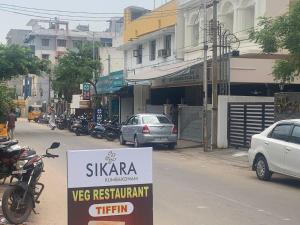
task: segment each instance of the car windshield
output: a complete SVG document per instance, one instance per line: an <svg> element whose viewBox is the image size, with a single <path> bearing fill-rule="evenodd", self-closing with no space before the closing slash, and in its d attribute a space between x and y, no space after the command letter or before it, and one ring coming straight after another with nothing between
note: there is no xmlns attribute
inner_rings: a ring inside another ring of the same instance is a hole
<svg viewBox="0 0 300 225"><path fill-rule="evenodd" d="M167 117L163 116L150 115L148 116L143 116L143 118L142 119L144 124L171 124L170 120Z"/></svg>

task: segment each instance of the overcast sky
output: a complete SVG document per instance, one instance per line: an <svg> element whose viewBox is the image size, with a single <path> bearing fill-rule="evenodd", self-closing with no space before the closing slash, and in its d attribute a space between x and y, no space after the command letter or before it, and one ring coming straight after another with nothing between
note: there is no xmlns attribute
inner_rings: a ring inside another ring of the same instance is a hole
<svg viewBox="0 0 300 225"><path fill-rule="evenodd" d="M10 29L30 29L30 27L26 27L26 23L32 18L35 17L29 16L19 15L7 12L1 11L1 9L10 10L13 9L3 8L8 6L1 5L2 4L18 5L18 6L34 8L51 9L69 11L83 11L101 13L113 13L111 12L119 13L123 12L123 9L129 6L141 6L149 9L153 9L154 4L154 0L47 0L49 1L41 0L0 0L0 42L3 43L7 43L5 38L7 33ZM96 30L103 30L107 27L107 23L103 22L92 23L90 22L71 22L71 28L73 28L80 23L81 24L90 24L91 29ZM156 7L165 1L164 0L156 0ZM27 11L22 13L33 14ZM103 16L101 15L88 15L91 16Z"/></svg>

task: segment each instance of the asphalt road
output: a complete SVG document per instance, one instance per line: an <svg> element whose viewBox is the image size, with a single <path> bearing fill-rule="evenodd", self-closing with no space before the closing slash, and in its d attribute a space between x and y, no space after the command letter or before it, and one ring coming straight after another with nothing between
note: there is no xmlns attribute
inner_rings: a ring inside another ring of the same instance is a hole
<svg viewBox="0 0 300 225"><path fill-rule="evenodd" d="M271 182L258 181L254 173L245 167L237 167L215 157L209 157L202 153L185 154L184 150L178 151L155 150L153 155L154 163L154 225L300 225L300 181L282 176L275 175ZM18 123L16 136L22 144L31 146L41 154L54 141L61 141L61 148L57 151L61 158L55 160L45 159L46 171L41 181L46 184L46 189L41 198L41 203L37 208L38 215L31 215L29 223L33 225L67 225L66 164L66 150L120 148L119 144L91 138L86 136L76 137L73 133L58 130L52 131L46 126L23 121Z"/></svg>

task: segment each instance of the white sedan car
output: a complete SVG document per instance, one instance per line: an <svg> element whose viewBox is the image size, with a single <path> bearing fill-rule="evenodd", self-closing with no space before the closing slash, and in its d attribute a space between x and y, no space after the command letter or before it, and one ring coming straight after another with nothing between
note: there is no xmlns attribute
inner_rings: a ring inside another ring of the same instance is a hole
<svg viewBox="0 0 300 225"><path fill-rule="evenodd" d="M287 175L293 177L300 178L300 118L295 120L286 120L278 122L274 124L261 133L256 135L252 136L251 144L251 148L249 150L249 162L251 167L253 171L256 171L257 177L261 180L270 180L273 173L277 173Z"/></svg>

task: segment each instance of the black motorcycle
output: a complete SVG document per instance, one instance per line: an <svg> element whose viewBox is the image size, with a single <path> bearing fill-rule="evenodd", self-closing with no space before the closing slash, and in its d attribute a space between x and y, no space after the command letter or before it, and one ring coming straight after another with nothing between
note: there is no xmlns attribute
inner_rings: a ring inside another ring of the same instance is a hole
<svg viewBox="0 0 300 225"><path fill-rule="evenodd" d="M113 123L109 123L105 125L105 129L104 136L106 139L106 140L111 141L115 141L113 140L119 139L121 132L121 126L120 124L116 122L111 122Z"/></svg>
<svg viewBox="0 0 300 225"><path fill-rule="evenodd" d="M19 163L25 160L28 160L36 154L36 152L28 148L21 147L18 145L18 141L14 140L14 141L1 142L0 145L0 180L4 178L3 183L5 183L6 179L11 176L11 182L14 177L12 174L13 171L16 170Z"/></svg>
<svg viewBox="0 0 300 225"><path fill-rule="evenodd" d="M95 138L102 139L104 136L105 138L105 130L106 130L104 125L99 123L97 124L96 124L90 132L90 135Z"/></svg>
<svg viewBox="0 0 300 225"><path fill-rule="evenodd" d="M92 129L93 129L93 125L89 120L87 117L81 117L79 121L73 125L74 133L75 131L76 136L85 135L89 135Z"/></svg>
<svg viewBox="0 0 300 225"><path fill-rule="evenodd" d="M67 120L65 116L66 115L62 115L58 117L57 117L55 121L56 125L58 129L63 130L67 127Z"/></svg>
<svg viewBox="0 0 300 225"><path fill-rule="evenodd" d="M58 148L60 145L60 143L54 142L49 149L46 150L46 154L41 156L36 155L29 160L27 160L22 163L19 161L20 166L18 170L14 171L13 174L18 178L18 182L14 184L9 186L4 192L2 199L2 209L4 217L12 224L21 224L27 220L31 213L35 208L35 204L39 202L39 198L44 189L44 185L38 182L44 169L43 158L55 158L59 156L57 155L49 154L48 150Z"/></svg>

